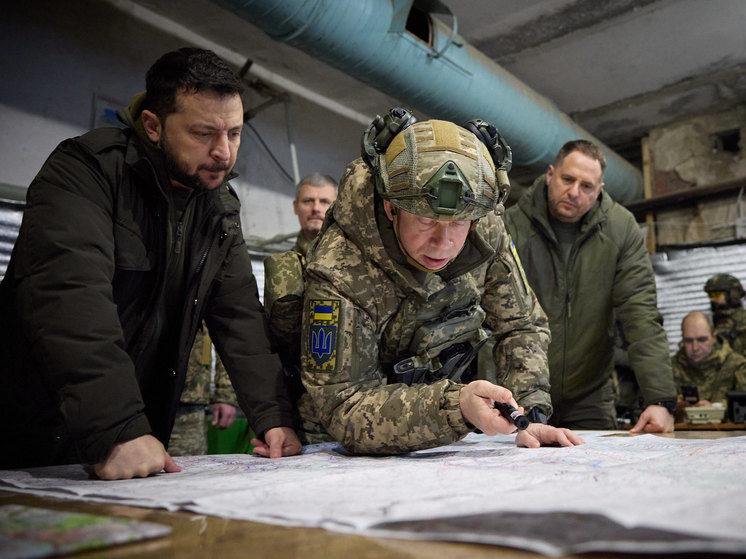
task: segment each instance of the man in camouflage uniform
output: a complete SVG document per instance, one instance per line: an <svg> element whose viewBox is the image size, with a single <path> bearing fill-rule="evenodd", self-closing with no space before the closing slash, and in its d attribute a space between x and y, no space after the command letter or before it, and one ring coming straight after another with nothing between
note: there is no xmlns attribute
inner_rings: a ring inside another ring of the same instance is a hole
<svg viewBox="0 0 746 559"><path fill-rule="evenodd" d="M717 402L726 404L726 393L730 390L746 390L746 358L733 350L725 339L714 333L712 323L705 314L695 311L686 315L681 324L682 338L679 351L672 357L674 380L680 391L683 385L696 385L699 401L693 404L680 399L677 405L677 416L683 417L683 408L691 405L708 407Z"/></svg>
<svg viewBox="0 0 746 559"><path fill-rule="evenodd" d="M309 246L319 233L327 210L336 197L337 193L337 185L335 180L330 176L315 172L303 177L296 187L296 196L293 202L294 213L298 218L301 229L296 240L293 250L305 257Z"/></svg>
<svg viewBox="0 0 746 559"><path fill-rule="evenodd" d="M296 187L296 197L293 203L294 211L298 218L301 229L292 250L267 257L264 262L265 275L264 294L264 304L269 323L270 337L274 351L280 356L287 377L292 399L296 402L303 390L300 379L300 335L302 311L302 298L304 289L303 274L306 254L309 246L319 233L327 210L337 196L337 185L335 180L328 175L315 172L302 178Z"/></svg>
<svg viewBox="0 0 746 559"><path fill-rule="evenodd" d="M189 364L184 385L169 442L168 451L173 456L203 455L207 453L207 409L212 401L212 424L219 429L227 429L234 423L237 413L237 399L230 380L219 356L216 357L215 392L211 398L211 381L212 343L204 323L201 332L198 332L189 358Z"/></svg>
<svg viewBox="0 0 746 559"><path fill-rule="evenodd" d="M516 428L492 406L495 402L519 403L533 417L552 414L545 357L549 337L546 318L522 276L503 225L495 210L502 198L495 177L492 153L507 155L504 141L498 145L496 129L482 122L479 126L490 129L491 153L472 132L445 121L416 122L406 110L392 109L384 118L378 117L363 135L364 159L351 162L340 184L339 195L308 258L302 339L303 382L308 392L301 397L300 409L309 424L313 421L352 452L382 454L407 452L455 442L476 428L488 434L509 433ZM573 432L534 423L517 435L516 443L525 446L557 443L567 446L583 443ZM497 342L493 350L500 382L509 389L481 380L468 382L474 355L491 334ZM506 167L500 168L502 184L507 182Z"/></svg>
<svg viewBox="0 0 746 559"><path fill-rule="evenodd" d="M746 310L742 305L742 299L745 293L740 281L732 275L726 274L716 274L707 281L704 289L708 295L713 315L713 320L716 333L726 339L734 350L742 354L746 354Z"/></svg>

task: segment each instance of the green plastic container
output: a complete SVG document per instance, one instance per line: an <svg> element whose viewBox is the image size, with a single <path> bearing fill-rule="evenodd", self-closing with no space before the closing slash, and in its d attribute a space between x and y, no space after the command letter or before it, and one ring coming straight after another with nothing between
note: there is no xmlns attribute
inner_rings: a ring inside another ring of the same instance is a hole
<svg viewBox="0 0 746 559"><path fill-rule="evenodd" d="M249 426L246 418L237 418L229 429L217 430L211 423L208 423L207 438L208 449L207 450L208 454L244 454L253 452L253 447L250 442L254 435Z"/></svg>

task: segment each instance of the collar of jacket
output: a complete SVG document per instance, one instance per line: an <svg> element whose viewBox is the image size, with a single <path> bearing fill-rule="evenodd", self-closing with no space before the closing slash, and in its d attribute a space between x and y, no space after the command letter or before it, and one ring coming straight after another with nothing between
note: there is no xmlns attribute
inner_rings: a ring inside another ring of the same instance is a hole
<svg viewBox="0 0 746 559"><path fill-rule="evenodd" d="M549 220L549 210L547 200L547 191L546 174L538 177L525 193L518 201L518 206L525 213L541 232L545 236L555 244L559 242ZM602 189L596 202L586 214L581 218L579 234L581 240L592 234L597 226L606 221L611 206L615 203L607 193Z"/></svg>
<svg viewBox="0 0 746 559"><path fill-rule="evenodd" d="M427 281L423 283L416 280L409 266L397 263L388 253L385 247L376 217L374 198L375 183L368 167L360 158L349 164L340 183L338 196L332 207L331 220L328 215L321 234L334 222L363 253L369 259L379 265L404 291L417 291L422 297L427 297L439 289L438 285L474 269L494 256L495 251L481 233L479 225L470 231L467 244L455 260L439 273L427 274L427 276L437 276L444 281Z"/></svg>

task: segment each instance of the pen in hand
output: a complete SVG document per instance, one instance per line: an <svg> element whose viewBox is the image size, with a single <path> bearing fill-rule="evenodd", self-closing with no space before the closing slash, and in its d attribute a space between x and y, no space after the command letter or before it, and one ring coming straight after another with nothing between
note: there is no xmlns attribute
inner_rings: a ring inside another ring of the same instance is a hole
<svg viewBox="0 0 746 559"><path fill-rule="evenodd" d="M526 416L521 413L514 407L510 404L505 402L494 402L494 406L501 414L503 416L515 425L518 430L523 430L527 428L530 422Z"/></svg>

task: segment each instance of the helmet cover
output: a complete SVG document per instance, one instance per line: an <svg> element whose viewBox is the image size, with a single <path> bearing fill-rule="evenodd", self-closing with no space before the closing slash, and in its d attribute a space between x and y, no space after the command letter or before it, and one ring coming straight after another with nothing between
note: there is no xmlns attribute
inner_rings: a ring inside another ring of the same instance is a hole
<svg viewBox="0 0 746 559"><path fill-rule="evenodd" d="M499 198L495 178L495 166L487 148L473 133L451 122L436 120L430 120L412 124L396 135L383 153L378 155L376 179L378 190L382 197L398 208L416 215L443 221L457 221L476 220L494 211Z"/></svg>

